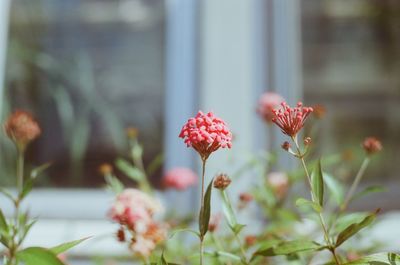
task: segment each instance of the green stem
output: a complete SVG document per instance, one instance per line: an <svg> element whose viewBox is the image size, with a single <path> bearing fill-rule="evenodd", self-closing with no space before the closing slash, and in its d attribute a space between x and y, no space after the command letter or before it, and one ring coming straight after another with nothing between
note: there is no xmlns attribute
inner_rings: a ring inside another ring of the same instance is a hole
<svg viewBox="0 0 400 265"><path fill-rule="evenodd" d="M236 240L240 248L241 253L242 255L242 259L243 263L247 265L248 264L246 256L246 253L240 240L237 234L235 232L234 234L235 240Z"/></svg>
<svg viewBox="0 0 400 265"><path fill-rule="evenodd" d="M298 142L296 137L292 137L292 139L295 144L297 152L298 157L300 160L306 175L308 185L311 193L311 197L313 202L317 202L317 201L314 194L313 187L312 189L311 177L308 171L305 161L304 157L301 152ZM328 246L332 247L333 244L332 244L330 239L329 236L326 224L323 216L322 213L318 213L318 218L324 233L325 240L328 245ZM340 265L340 261L339 263L338 258L336 255L334 248L331 252L334 258L337 265Z"/></svg>
<svg viewBox="0 0 400 265"><path fill-rule="evenodd" d="M204 209L204 193L205 179L205 175L206 159L204 158L202 158L202 173L201 198L200 215L201 215ZM200 265L203 265L204 245L204 238L203 234L200 238Z"/></svg>
<svg viewBox="0 0 400 265"><path fill-rule="evenodd" d="M361 166L345 198L345 200L342 206L341 207L341 212L343 212L347 209L348 205L352 198L361 180L370 161L370 159L368 155L363 161Z"/></svg>

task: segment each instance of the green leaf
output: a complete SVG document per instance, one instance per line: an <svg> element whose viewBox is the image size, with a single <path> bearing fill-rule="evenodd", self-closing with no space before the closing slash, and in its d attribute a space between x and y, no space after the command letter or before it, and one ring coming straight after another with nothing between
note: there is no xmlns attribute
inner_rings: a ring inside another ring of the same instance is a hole
<svg viewBox="0 0 400 265"><path fill-rule="evenodd" d="M113 176L109 174L108 174L104 176L104 178L106 182L109 189L116 194L117 194L121 193L124 189L124 186L120 180Z"/></svg>
<svg viewBox="0 0 400 265"><path fill-rule="evenodd" d="M342 216L337 219L336 224L333 231L334 234L337 234L346 228L351 224L361 222L365 217L369 215L369 213L367 212L355 212L353 213L347 214Z"/></svg>
<svg viewBox="0 0 400 265"><path fill-rule="evenodd" d="M313 193L315 197L315 198L321 207L323 207L324 199L324 184L323 175L322 171L321 160L319 160L312 173L311 178Z"/></svg>
<svg viewBox="0 0 400 265"><path fill-rule="evenodd" d="M184 232L188 232L193 234L200 238L200 233L194 230L190 229L178 229L174 231L173 231L170 237L171 238L175 236L176 234Z"/></svg>
<svg viewBox="0 0 400 265"><path fill-rule="evenodd" d="M20 251L17 254L17 258L25 263L25 265L66 265L61 261L60 261L54 253L47 249L38 247L31 247Z"/></svg>
<svg viewBox="0 0 400 265"><path fill-rule="evenodd" d="M86 237L81 239L73 241L72 241L58 245L49 249L52 252L57 255L62 253L72 248L86 240L90 238L91 237Z"/></svg>
<svg viewBox="0 0 400 265"><path fill-rule="evenodd" d="M213 179L212 179L209 184L206 191L204 198L203 207L200 211L199 221L199 225L200 237L204 237L208 230L209 223L211 211L211 197L212 189Z"/></svg>
<svg viewBox="0 0 400 265"><path fill-rule="evenodd" d="M351 201L353 201L357 199L361 198L371 193L385 192L385 188L381 186L371 186L364 189L364 190L356 194L352 197Z"/></svg>
<svg viewBox="0 0 400 265"><path fill-rule="evenodd" d="M297 207L306 206L311 206L315 211L319 213L322 212L322 208L318 203L310 201L304 198L298 198L295 203Z"/></svg>
<svg viewBox="0 0 400 265"><path fill-rule="evenodd" d="M369 225L375 220L376 216L380 210L379 208L377 211L371 214L366 217L360 222L351 224L345 229L341 232L339 234L337 238L335 246L337 247L339 246L351 237L357 233L361 230Z"/></svg>
<svg viewBox="0 0 400 265"><path fill-rule="evenodd" d="M31 171L30 177L33 179L34 179L38 176L48 168L50 167L52 163L48 162L50 163L46 163L35 168Z"/></svg>
<svg viewBox="0 0 400 265"><path fill-rule="evenodd" d="M226 258L230 260L239 261L243 260L239 256L223 251L215 251L213 252L205 252L205 253L207 256L216 257Z"/></svg>
<svg viewBox="0 0 400 265"><path fill-rule="evenodd" d="M8 234L9 230L9 228L5 217L1 209L0 210L0 227L1 233L2 235L4 231L4 234Z"/></svg>
<svg viewBox="0 0 400 265"><path fill-rule="evenodd" d="M158 262L157 261L157 265L168 265L168 263L165 258L164 256L164 252L163 252Z"/></svg>
<svg viewBox="0 0 400 265"><path fill-rule="evenodd" d="M6 190L7 189L1 188L0 187L0 192L2 193L14 203L15 203L15 200L11 193Z"/></svg>
<svg viewBox="0 0 400 265"><path fill-rule="evenodd" d="M152 175L161 167L164 160L164 154L160 153L162 154L158 154L149 164L146 170L148 176L150 176Z"/></svg>
<svg viewBox="0 0 400 265"><path fill-rule="evenodd" d="M288 241L282 242L274 246L269 247L260 249L253 255L253 257L258 256L269 256L286 255L290 255L295 253L314 250L314 251L318 251L324 249L325 247L313 241L301 240L296 240L292 241Z"/></svg>
<svg viewBox="0 0 400 265"><path fill-rule="evenodd" d="M331 195L338 205L342 204L344 199L345 191L343 185L335 178L329 174L328 174L325 172L323 172L324 180L324 182L329 190Z"/></svg>
<svg viewBox="0 0 400 265"><path fill-rule="evenodd" d="M246 226L238 223L232 206L229 198L228 195L225 190L220 190L223 204L223 212L230 228L236 235Z"/></svg>
<svg viewBox="0 0 400 265"><path fill-rule="evenodd" d="M393 253L377 253L379 254L375 254L361 258L361 259L343 264L344 265L395 265L400 264L400 255Z"/></svg>
<svg viewBox="0 0 400 265"><path fill-rule="evenodd" d="M145 176L142 171L135 167L130 163L124 159L117 159L116 164L117 168L123 172L125 174L132 179L137 182L142 182L145 180Z"/></svg>

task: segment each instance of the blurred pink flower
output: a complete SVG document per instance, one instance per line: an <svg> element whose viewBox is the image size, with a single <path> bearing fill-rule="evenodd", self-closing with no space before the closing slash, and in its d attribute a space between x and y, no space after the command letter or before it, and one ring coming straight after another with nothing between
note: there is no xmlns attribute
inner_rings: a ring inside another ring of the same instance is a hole
<svg viewBox="0 0 400 265"><path fill-rule="evenodd" d="M272 189L277 197L279 198L283 198L286 194L289 187L289 179L286 173L282 172L272 172L267 175L267 181L269 185Z"/></svg>
<svg viewBox="0 0 400 265"><path fill-rule="evenodd" d="M281 102L281 108L273 110L274 116L272 120L278 127L280 127L282 132L287 135L291 137L295 137L299 131L303 128L305 122L309 114L313 112L313 108L309 107L303 107L303 104L300 102L298 102L297 107L292 108L285 102Z"/></svg>
<svg viewBox="0 0 400 265"><path fill-rule="evenodd" d="M232 134L227 126L223 120L217 117L211 112L204 114L203 112L199 111L197 115L193 118L190 118L187 122L182 128L179 137L184 139L184 141L188 147L192 147L199 153L203 160L207 159L210 154L220 148L231 148L232 144Z"/></svg>
<svg viewBox="0 0 400 265"><path fill-rule="evenodd" d="M283 101L284 103L284 99L278 94L274 92L267 92L263 94L262 95L258 102L257 112L266 122L271 123L274 116L273 109L278 108Z"/></svg>
<svg viewBox="0 0 400 265"><path fill-rule="evenodd" d="M197 182L197 176L191 169L187 168L177 167L167 171L163 178L163 183L167 188L171 188L179 190L184 190L191 186L195 185Z"/></svg>
<svg viewBox="0 0 400 265"><path fill-rule="evenodd" d="M154 213L160 212L162 211L162 207L159 201L140 191L136 189L125 189L122 193L118 195L110 211L110 218L122 225L126 225L133 230L137 222L147 222L151 220Z"/></svg>

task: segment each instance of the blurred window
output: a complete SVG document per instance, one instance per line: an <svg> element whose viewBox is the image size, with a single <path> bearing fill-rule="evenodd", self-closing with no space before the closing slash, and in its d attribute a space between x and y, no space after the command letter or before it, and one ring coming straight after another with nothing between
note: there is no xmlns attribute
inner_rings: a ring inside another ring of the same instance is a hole
<svg viewBox="0 0 400 265"><path fill-rule="evenodd" d="M371 182L386 183L390 191L397 195L396 200L391 200L389 195L375 197L386 202L387 208L396 207L395 201L399 199L398 194L389 183L397 179L400 168L399 144L400 124L400 2L389 0L356 0L352 1L340 0L332 1L310 0L303 0L301 5L302 11L302 29L303 69L305 100L310 104L323 104L327 110L327 115L320 125L318 144L323 144L324 150L341 151L352 147L360 153L354 153L356 165L361 157L360 142L367 136L376 136L383 140L384 153L376 157L367 171L366 178ZM347 177L354 177L354 166L352 170Z"/></svg>
<svg viewBox="0 0 400 265"><path fill-rule="evenodd" d="M163 0L13 0L12 4L7 63L5 114L16 108L28 109L34 113L41 125L43 134L29 149L28 160L37 165L47 161L54 162L45 177L40 180L39 185L46 187L98 187L102 185L103 180L97 171L98 166L105 162L113 163L117 155L128 155L127 143L124 131L126 127L133 126L139 128L139 137L144 146L144 160L146 164L162 151L164 124L164 44L165 4ZM14 180L9 177L13 173L12 147L8 141L2 139L2 170L0 180L4 184L12 184ZM156 175L152 181L157 182Z"/></svg>

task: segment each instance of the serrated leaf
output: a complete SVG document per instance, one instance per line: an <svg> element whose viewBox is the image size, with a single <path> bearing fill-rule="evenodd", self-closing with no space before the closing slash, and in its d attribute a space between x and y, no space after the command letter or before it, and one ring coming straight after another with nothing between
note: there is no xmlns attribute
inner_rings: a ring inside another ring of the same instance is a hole
<svg viewBox="0 0 400 265"><path fill-rule="evenodd" d="M270 256L287 255L294 254L300 252L309 251L313 250L316 251L324 249L324 247L317 243L313 241L301 240L295 240L293 241L288 241L282 242L274 246L269 247L264 249L259 249L253 256L253 257L258 255L261 256Z"/></svg>
<svg viewBox="0 0 400 265"><path fill-rule="evenodd" d="M385 188L381 186L371 186L366 188L360 192L354 195L351 199L351 201L353 201L361 198L369 194L373 193L384 192L385 190Z"/></svg>
<svg viewBox="0 0 400 265"><path fill-rule="evenodd" d="M144 181L145 180L145 176L142 171L135 167L130 163L127 161L123 159L117 159L116 163L116 167L120 170L130 178L139 183Z"/></svg>
<svg viewBox="0 0 400 265"><path fill-rule="evenodd" d="M57 255L62 253L72 248L86 240L90 238L91 237L87 237L77 240L64 243L56 246L49 249L50 251Z"/></svg>
<svg viewBox="0 0 400 265"><path fill-rule="evenodd" d="M312 173L311 176L312 187L315 198L315 199L319 204L322 208L323 207L324 199L324 184L323 175L322 171L321 160L319 160Z"/></svg>
<svg viewBox="0 0 400 265"><path fill-rule="evenodd" d="M308 206L312 207L315 211L319 213L322 212L322 208L318 203L310 201L304 198L298 198L295 203L298 207L304 206Z"/></svg>
<svg viewBox="0 0 400 265"><path fill-rule="evenodd" d="M324 172L323 173L324 179L324 183L325 183L327 187L330 192L330 194L335 201L336 201L337 205L341 205L342 204L344 199L345 193L343 185L339 182L338 183L337 179L332 176L331 175Z"/></svg>
<svg viewBox="0 0 400 265"><path fill-rule="evenodd" d="M349 262L342 265L395 265L400 264L400 255L393 253L377 253L379 254L375 254L368 256L364 257L355 261Z"/></svg>
<svg viewBox="0 0 400 265"><path fill-rule="evenodd" d="M351 224L345 229L341 232L339 234L337 238L335 246L337 247L344 243L347 240L364 228L371 224L375 219L378 212L379 212L379 208L377 211L371 214L366 217L360 222Z"/></svg>
<svg viewBox="0 0 400 265"><path fill-rule="evenodd" d="M200 236L203 237L207 233L208 229L211 211L211 197L212 189L213 179L212 179L209 184L206 191L204 198L203 207L204 208L200 210L199 221L199 226Z"/></svg>
<svg viewBox="0 0 400 265"><path fill-rule="evenodd" d="M18 252L17 253L17 258L25 263L25 265L66 265L61 261L60 261L54 253L47 249L38 247L32 247L24 249Z"/></svg>

